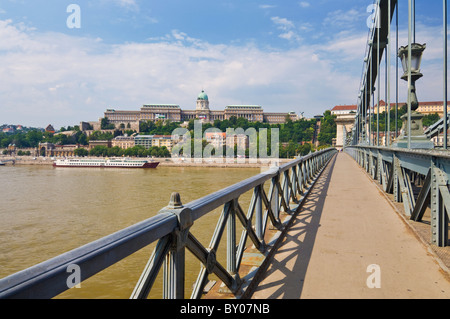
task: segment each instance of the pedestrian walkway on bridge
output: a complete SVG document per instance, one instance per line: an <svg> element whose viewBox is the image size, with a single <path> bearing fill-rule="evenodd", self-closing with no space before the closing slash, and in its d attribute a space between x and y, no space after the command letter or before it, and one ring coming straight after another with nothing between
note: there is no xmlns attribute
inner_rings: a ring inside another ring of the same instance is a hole
<svg viewBox="0 0 450 319"><path fill-rule="evenodd" d="M339 153L330 163L320 178L288 232L283 243L275 254L266 274L251 298L267 299L282 298L290 299L307 298L384 298L388 299L401 298L450 298L450 278L447 270L402 218L379 188L348 154Z"/></svg>

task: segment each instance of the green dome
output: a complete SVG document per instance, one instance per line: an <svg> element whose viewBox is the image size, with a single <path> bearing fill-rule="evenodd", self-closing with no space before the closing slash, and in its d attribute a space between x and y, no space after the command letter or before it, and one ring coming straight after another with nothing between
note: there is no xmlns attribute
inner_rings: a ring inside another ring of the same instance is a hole
<svg viewBox="0 0 450 319"><path fill-rule="evenodd" d="M203 89L202 92L199 94L197 99L200 100L208 100L208 97L206 93L205 94Z"/></svg>

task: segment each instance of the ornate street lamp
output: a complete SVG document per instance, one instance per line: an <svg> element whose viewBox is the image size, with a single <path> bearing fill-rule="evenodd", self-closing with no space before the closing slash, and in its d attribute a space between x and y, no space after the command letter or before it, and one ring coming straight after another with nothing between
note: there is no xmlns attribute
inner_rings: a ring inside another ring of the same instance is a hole
<svg viewBox="0 0 450 319"><path fill-rule="evenodd" d="M408 81L409 71L411 72L411 79L409 95L409 99L411 106L411 112L410 116L411 122L411 127L409 131L408 126L408 113L404 114L401 118L403 122L401 134L393 145L395 147L408 148L408 133L411 132L410 141L410 148L424 148L428 149L434 147L434 145L424 134L422 121L423 115L416 111L419 105L417 98L416 91L415 82L424 75L419 71L423 53L426 47L426 44L421 45L416 43L411 43L411 66L408 65L408 46L403 46L399 48L398 56L401 60L404 73L401 78L406 81Z"/></svg>
<svg viewBox="0 0 450 319"><path fill-rule="evenodd" d="M410 96L411 106L411 110L414 111L418 108L418 103L415 86L415 82L424 75L420 72L420 66L422 58L423 52L426 48L426 44L421 45L416 43L411 43L411 87ZM404 46L399 48L398 56L401 60L404 73L401 79L408 81L408 73L409 69L408 60L408 46Z"/></svg>

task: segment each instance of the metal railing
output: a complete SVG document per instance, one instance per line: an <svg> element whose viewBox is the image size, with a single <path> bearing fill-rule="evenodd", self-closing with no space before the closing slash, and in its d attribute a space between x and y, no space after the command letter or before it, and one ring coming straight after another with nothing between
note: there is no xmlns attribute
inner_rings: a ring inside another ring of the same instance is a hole
<svg viewBox="0 0 450 319"><path fill-rule="evenodd" d="M441 247L448 246L448 229L450 206L449 180L450 176L450 155L447 151L431 150L412 150L381 147L359 146L352 146L345 149L357 162L361 166L370 174L373 179L379 182L386 193L393 194L394 201L403 203L404 213L415 221L421 221L428 207L430 210L430 225L431 243Z"/></svg>
<svg viewBox="0 0 450 319"><path fill-rule="evenodd" d="M280 219L280 212L294 213L303 202L319 175L337 151L331 148L307 155L279 167L272 168L267 171L199 199L183 205L177 193L172 194L169 204L153 217L108 236L0 280L0 298L52 298L69 289L68 278L71 274L68 270L78 267L81 282L156 241L156 246L130 298L147 298L159 273L163 267L163 298L185 299L185 253L187 248L201 263L200 271L192 293L191 298L201 298L210 274L215 274L236 296L240 291L242 281L239 274L243 254L248 238L258 251L264 252L269 248L265 241L265 235L270 220L271 226L281 230L287 226ZM196 220L218 208L223 209L209 245L204 245L189 231ZM227 229L226 265L222 265L216 255L226 227ZM246 215L238 198L249 190L254 192ZM242 224L242 234L238 243L236 221ZM270 182L270 188L267 194L264 188L266 182Z"/></svg>

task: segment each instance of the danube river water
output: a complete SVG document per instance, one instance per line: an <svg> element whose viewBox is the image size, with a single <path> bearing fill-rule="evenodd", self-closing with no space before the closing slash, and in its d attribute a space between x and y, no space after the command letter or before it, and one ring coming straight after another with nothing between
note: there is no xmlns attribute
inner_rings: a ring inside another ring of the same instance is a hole
<svg viewBox="0 0 450 319"><path fill-rule="evenodd" d="M85 168L54 168L50 166L14 165L0 167L0 278L2 278L139 222L157 214L159 210L167 205L172 192L179 192L184 204L259 173L261 169L251 168L159 167L155 169L107 169ZM57 298L129 298L151 253L154 245L142 250L82 283L80 289L71 289ZM202 217L192 228L193 234L207 247L221 211L217 211ZM188 295L200 268L200 262L187 252L188 259L186 288ZM161 298L160 279L150 297ZM243 206L250 201L251 191L240 198Z"/></svg>

